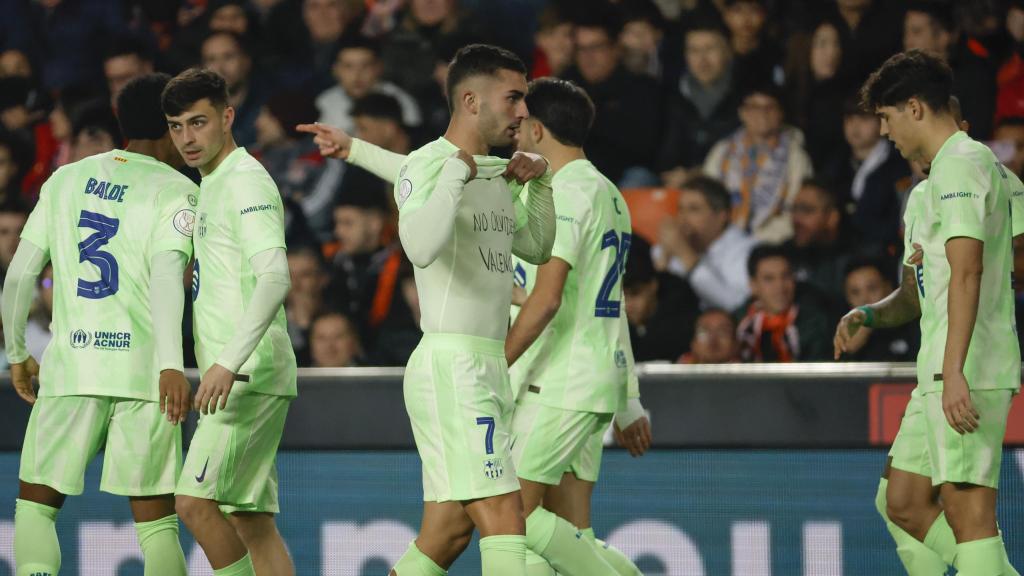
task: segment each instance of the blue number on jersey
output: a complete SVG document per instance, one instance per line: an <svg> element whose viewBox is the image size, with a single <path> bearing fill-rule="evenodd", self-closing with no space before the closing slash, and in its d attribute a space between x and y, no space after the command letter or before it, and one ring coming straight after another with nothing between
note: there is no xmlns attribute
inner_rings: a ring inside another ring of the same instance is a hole
<svg viewBox="0 0 1024 576"><path fill-rule="evenodd" d="M621 288L618 292L618 298L612 298L612 293L618 283L619 277L625 272L625 265L631 242L631 233L622 233L621 239L615 230L608 230L602 237L601 251L612 247L616 252L611 266L605 276L595 302L595 317L619 318L621 311Z"/></svg>
<svg viewBox="0 0 1024 576"><path fill-rule="evenodd" d="M200 288L200 265L198 259L193 260L192 288L192 298L193 302L197 300L199 294Z"/></svg>
<svg viewBox="0 0 1024 576"><path fill-rule="evenodd" d="M479 425L486 425L487 427L485 435L485 446L486 454L494 454L493 443L493 439L495 427L495 421L494 417L486 416L488 417L478 417L475 422Z"/></svg>
<svg viewBox="0 0 1024 576"><path fill-rule="evenodd" d="M118 263L112 254L101 250L118 232L120 220L84 210L80 213L79 227L95 230L89 237L79 243L80 263L88 261L99 269L100 275L100 281L89 281L78 278L78 296L91 299L101 299L116 294L118 290Z"/></svg>

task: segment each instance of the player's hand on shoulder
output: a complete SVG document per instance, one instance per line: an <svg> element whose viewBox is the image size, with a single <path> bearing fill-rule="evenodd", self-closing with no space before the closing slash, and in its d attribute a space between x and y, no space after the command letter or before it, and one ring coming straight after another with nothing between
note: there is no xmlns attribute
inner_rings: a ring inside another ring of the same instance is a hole
<svg viewBox="0 0 1024 576"><path fill-rule="evenodd" d="M29 356L24 362L16 363L10 365L10 373L13 387L18 395L24 400L30 404L34 404L36 400L36 395L33 378L38 377L39 371L39 366L37 362L33 357Z"/></svg>
<svg viewBox="0 0 1024 576"><path fill-rule="evenodd" d="M462 161L469 168L470 172L467 182L475 178L477 173L477 166L473 157L473 156L464 150L459 149L454 157Z"/></svg>
<svg viewBox="0 0 1024 576"><path fill-rule="evenodd" d="M322 156L344 160L348 158L351 149L353 137L340 128L318 123L312 124L301 124L296 126L297 131L314 135L314 142L318 147Z"/></svg>
<svg viewBox="0 0 1024 576"><path fill-rule="evenodd" d="M191 386L181 371L169 369L160 372L159 381L160 412L166 415L168 422L174 425L184 421L190 409L190 402L192 393Z"/></svg>
<svg viewBox="0 0 1024 576"><path fill-rule="evenodd" d="M203 414L214 414L218 409L222 410L226 408L227 401L236 375L215 362L202 377L200 385L196 392L194 404L195 408Z"/></svg>
<svg viewBox="0 0 1024 576"><path fill-rule="evenodd" d="M838 360L843 353L855 353L865 342L864 340L855 338L861 330L866 319L866 315L862 310L855 308L844 315L837 326L834 338L834 359Z"/></svg>
<svg viewBox="0 0 1024 576"><path fill-rule="evenodd" d="M507 178L511 178L522 184L544 175L548 168L548 161L542 156L535 154L518 151L516 151L510 160L503 175Z"/></svg>

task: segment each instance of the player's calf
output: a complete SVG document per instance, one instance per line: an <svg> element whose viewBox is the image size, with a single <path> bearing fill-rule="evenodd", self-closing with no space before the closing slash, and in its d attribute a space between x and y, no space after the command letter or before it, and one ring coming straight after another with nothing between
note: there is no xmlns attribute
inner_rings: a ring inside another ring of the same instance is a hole
<svg viewBox="0 0 1024 576"><path fill-rule="evenodd" d="M294 576L295 569L285 543L277 528L273 514L258 512L235 512L228 515L228 519L242 540L245 546L250 552L257 576L269 575L278 576Z"/></svg>
<svg viewBox="0 0 1024 576"><path fill-rule="evenodd" d="M176 511L181 519L203 549L207 557L215 571L236 565L239 561L248 558L247 550L233 527L224 517L215 501L178 494L176 498Z"/></svg>
<svg viewBox="0 0 1024 576"><path fill-rule="evenodd" d="M947 518L958 543L973 541L998 536L999 533L996 520L996 504L997 490L988 487L964 484L942 484L941 493Z"/></svg>

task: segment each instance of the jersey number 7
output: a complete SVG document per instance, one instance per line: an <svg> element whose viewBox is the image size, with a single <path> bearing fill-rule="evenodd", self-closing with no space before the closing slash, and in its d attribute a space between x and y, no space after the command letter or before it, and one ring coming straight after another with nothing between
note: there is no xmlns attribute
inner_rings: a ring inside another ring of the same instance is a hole
<svg viewBox="0 0 1024 576"><path fill-rule="evenodd" d="M119 224L119 219L107 217L101 214L82 210L77 227L95 230L95 232L78 244L79 252L79 262L88 262L97 267L100 273L100 281L91 281L78 278L78 296L90 299L101 299L116 294L118 290L118 264L114 256L108 252L101 250L118 232Z"/></svg>

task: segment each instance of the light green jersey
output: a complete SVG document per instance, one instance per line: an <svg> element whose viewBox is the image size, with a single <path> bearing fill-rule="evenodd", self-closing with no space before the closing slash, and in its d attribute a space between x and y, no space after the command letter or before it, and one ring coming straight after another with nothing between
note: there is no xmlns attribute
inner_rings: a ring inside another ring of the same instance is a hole
<svg viewBox="0 0 1024 576"><path fill-rule="evenodd" d="M1021 363L1016 333L1011 275L1013 261L1012 192L1010 174L998 161L988 147L971 139L964 132L957 132L945 142L933 160L925 194L921 195L914 240L923 246L924 258L919 285L922 306L921 326L922 342L917 361L918 382L925 392L942 390L941 377L948 325L948 288L950 280L950 268L945 252L946 241L958 237L973 238L984 242L983 267L977 316L964 369L966 378L972 390L1019 388Z"/></svg>
<svg viewBox="0 0 1024 576"><path fill-rule="evenodd" d="M569 163L556 173L552 180L557 226L552 255L572 266L565 280L560 308L541 334L513 367L510 374L514 390L530 385L540 388L538 402L562 409L607 413L617 411L625 401L628 357L632 355L628 341L623 340L622 277L631 239L631 224L629 211L619 190L588 161L580 159ZM535 285L537 267L517 258L515 264L515 282L530 293Z"/></svg>
<svg viewBox="0 0 1024 576"><path fill-rule="evenodd" d="M53 308L51 330L54 335L41 360L40 396L94 395L156 401L158 397L158 371L149 300L151 256L162 251L178 251L190 256L197 190L193 183L171 167L148 156L115 149L60 168L44 183L38 203L25 225L21 237L48 253L53 269Z"/></svg>
<svg viewBox="0 0 1024 576"><path fill-rule="evenodd" d="M451 238L434 261L424 268L413 267L421 311L421 328L424 333L462 334L504 341L508 330L513 268L512 260L513 236L527 224L527 213L519 197L523 188L501 176L508 161L496 157L476 156L477 177L466 183L459 202ZM400 219L416 217L416 213L433 194L445 162L458 152L458 148L446 139L440 138L409 154L400 168L394 191ZM416 238L403 238L403 242L416 242Z"/></svg>
<svg viewBox="0 0 1024 576"><path fill-rule="evenodd" d="M903 264L907 266L914 266L918 299L923 302L923 293L924 289L923 280L923 264L910 264L908 261L915 251L913 244L919 243L920 228L917 227L920 224L922 197L927 194L927 180L921 180L909 193L903 216L904 228L904 245Z"/></svg>
<svg viewBox="0 0 1024 576"><path fill-rule="evenodd" d="M285 248L283 204L278 189L262 165L241 147L229 154L213 172L202 179L196 232L194 236L195 258L192 287L196 352L200 373L205 372L217 359L224 347L232 338L252 296L257 280L250 263L252 256L268 249ZM287 330L285 312L282 305L254 351L239 369L234 391L286 396L296 396L296 361Z"/></svg>

